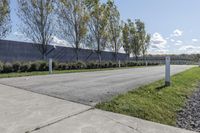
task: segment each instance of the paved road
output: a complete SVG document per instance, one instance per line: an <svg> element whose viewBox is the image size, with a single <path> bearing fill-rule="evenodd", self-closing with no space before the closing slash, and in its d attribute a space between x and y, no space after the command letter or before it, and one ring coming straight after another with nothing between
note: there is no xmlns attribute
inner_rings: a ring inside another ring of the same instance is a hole
<svg viewBox="0 0 200 133"><path fill-rule="evenodd" d="M128 91L138 87L142 85L147 84L160 79L164 78L164 66L159 66L155 67L139 68L105 71L94 72L80 73L62 74L56 75L38 76L28 77L14 78L4 79L0 79L0 83L2 84L20 88L38 93L47 95L75 102L93 106L97 103L107 100L111 99L111 97ZM178 73L187 69L188 69L194 66L172 66L172 74Z"/></svg>

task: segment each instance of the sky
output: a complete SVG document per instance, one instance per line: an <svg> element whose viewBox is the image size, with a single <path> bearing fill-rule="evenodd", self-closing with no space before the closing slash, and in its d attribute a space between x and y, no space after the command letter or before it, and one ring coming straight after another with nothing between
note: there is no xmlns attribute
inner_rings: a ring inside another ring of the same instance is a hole
<svg viewBox="0 0 200 133"><path fill-rule="evenodd" d="M199 6L200 4L200 0L114 0L121 14L121 19L125 22L128 18L133 20L140 19L145 22L147 32L151 34L151 45L149 49L149 54L183 54L200 53L200 10ZM11 4L12 33L5 39L19 41L28 41L19 31L20 21L16 14L17 9L17 5L16 0L10 0ZM55 37L54 39L54 43L65 43L65 41ZM102 0L102 2L106 2L106 0Z"/></svg>

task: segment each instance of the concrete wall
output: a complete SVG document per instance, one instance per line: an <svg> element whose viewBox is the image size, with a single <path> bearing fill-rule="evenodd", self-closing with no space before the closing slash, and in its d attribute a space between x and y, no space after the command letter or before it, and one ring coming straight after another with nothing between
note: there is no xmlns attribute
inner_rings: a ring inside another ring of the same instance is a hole
<svg viewBox="0 0 200 133"><path fill-rule="evenodd" d="M170 57L171 59L171 64L178 65L189 65L193 64L191 65L195 64L195 65L198 63L193 60L188 58L180 57L172 56ZM162 57L150 56L151 57L147 56L146 59L147 62L159 63L160 64L165 64L165 56ZM139 57L138 60L139 61L144 61L144 58L143 57ZM136 61L136 59L137 58L133 57L129 59L132 61Z"/></svg>
<svg viewBox="0 0 200 133"><path fill-rule="evenodd" d="M31 43L19 42L3 40L0 40L0 61L8 62L19 61L29 61L42 60L42 58L43 58L41 54L35 46L36 44ZM53 51L48 54L48 58L54 58L52 59L62 62L76 61L75 51L73 48L65 47L56 47L56 49L55 50L53 46L48 46L48 51ZM98 60L98 56L95 51L91 50L81 49L79 52L79 59L83 61L93 61ZM114 53L110 52L102 52L102 61L113 61L115 60ZM120 53L119 55L118 53L118 60L124 61L127 59L127 55L125 54Z"/></svg>

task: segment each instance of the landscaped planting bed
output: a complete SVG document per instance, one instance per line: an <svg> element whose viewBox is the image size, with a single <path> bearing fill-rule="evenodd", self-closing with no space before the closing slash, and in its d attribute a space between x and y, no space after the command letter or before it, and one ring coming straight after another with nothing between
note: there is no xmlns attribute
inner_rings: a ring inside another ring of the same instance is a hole
<svg viewBox="0 0 200 133"><path fill-rule="evenodd" d="M44 61L37 61L33 62L11 62L13 63L5 62L7 63L0 62L0 73L4 73L21 72L27 72L44 71L48 71L48 62ZM87 62L77 61L79 62L63 63L53 62L53 69L56 70L74 70L89 69L93 69L110 68L116 68L120 65L118 63L112 62L101 62L99 65L99 63L94 61L92 62ZM123 62L125 63L121 63L121 67L129 67L140 66L144 66L147 64L144 62ZM157 63L149 63L146 65L151 66L160 65Z"/></svg>

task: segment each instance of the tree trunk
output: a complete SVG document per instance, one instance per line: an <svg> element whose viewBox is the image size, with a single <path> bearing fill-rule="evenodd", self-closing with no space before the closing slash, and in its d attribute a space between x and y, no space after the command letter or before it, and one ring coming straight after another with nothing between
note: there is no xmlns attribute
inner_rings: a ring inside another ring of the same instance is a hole
<svg viewBox="0 0 200 133"><path fill-rule="evenodd" d="M79 59L79 49L76 48L75 52L76 54L76 60L78 63Z"/></svg>
<svg viewBox="0 0 200 133"><path fill-rule="evenodd" d="M118 53L117 49L117 45L115 41L115 60L117 64L117 51Z"/></svg>
<svg viewBox="0 0 200 133"><path fill-rule="evenodd" d="M102 52L98 51L98 55L99 65L101 64L101 53Z"/></svg>
<svg viewBox="0 0 200 133"><path fill-rule="evenodd" d="M98 43L98 47L97 54L98 52L99 65L101 64L101 57L100 44L100 40L98 38L97 45Z"/></svg>
<svg viewBox="0 0 200 133"><path fill-rule="evenodd" d="M116 64L118 62L117 53L116 51L115 53L115 58Z"/></svg>
<svg viewBox="0 0 200 133"><path fill-rule="evenodd" d="M46 60L46 52L43 50L42 54L43 58L43 60Z"/></svg>
<svg viewBox="0 0 200 133"><path fill-rule="evenodd" d="M138 62L138 56L136 55L135 54L136 62Z"/></svg>

